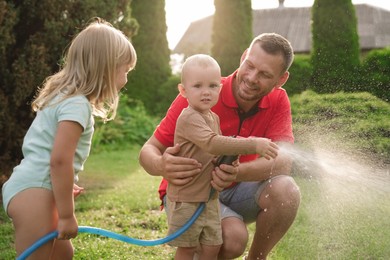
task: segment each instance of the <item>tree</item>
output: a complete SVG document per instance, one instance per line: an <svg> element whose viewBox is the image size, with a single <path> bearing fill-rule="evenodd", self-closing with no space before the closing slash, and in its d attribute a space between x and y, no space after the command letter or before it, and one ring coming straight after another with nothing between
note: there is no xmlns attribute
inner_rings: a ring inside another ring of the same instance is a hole
<svg viewBox="0 0 390 260"><path fill-rule="evenodd" d="M359 66L359 40L357 30L357 20L354 7L351 0L315 0L312 10L312 31L313 43L311 56L313 69L312 80L312 85L315 91L319 93L331 93L343 90L348 91L353 90L355 72Z"/></svg>
<svg viewBox="0 0 390 260"><path fill-rule="evenodd" d="M151 0L147 1L139 0L132 0L133 17L139 22L139 29L138 33L133 39L134 46L137 51L138 60L136 68L130 75L128 85L126 92L130 98L141 100L144 103L146 110L152 114L156 112L156 104L161 99L157 94L159 89L168 79L171 75L171 69L169 64L170 58L170 52L166 35L167 29L165 17L165 1L157 0Z"/></svg>
<svg viewBox="0 0 390 260"><path fill-rule="evenodd" d="M242 54L249 45L252 39L252 15L251 0L243 0L239 1L235 0L214 0L215 12L213 22L212 43L211 54L220 64L223 76L227 76L237 69Z"/></svg>
<svg viewBox="0 0 390 260"><path fill-rule="evenodd" d="M80 1L66 0L62 1L42 0L20 1L14 0L12 1L0 1L0 133L0 168L1 184L6 180L12 169L22 158L21 148L22 140L34 116L31 109L30 104L37 89L46 77L58 71L62 56L67 45L75 34L92 18L98 16L110 22L123 31L130 37L136 32L136 24L130 15L129 0L90 0Z"/></svg>

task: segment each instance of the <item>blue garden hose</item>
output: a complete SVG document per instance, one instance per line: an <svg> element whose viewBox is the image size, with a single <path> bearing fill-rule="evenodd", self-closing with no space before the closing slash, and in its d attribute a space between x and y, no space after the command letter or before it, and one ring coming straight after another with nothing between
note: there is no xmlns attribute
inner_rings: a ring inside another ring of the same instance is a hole
<svg viewBox="0 0 390 260"><path fill-rule="evenodd" d="M204 202L199 205L199 206L193 215L180 229L164 238L153 240L142 240L129 237L110 231L103 229L94 227L82 226L78 226L78 233L87 233L99 235L125 242L137 245L144 246L153 246L163 244L173 240L182 234L192 225L202 212L206 206ZM24 260L29 256L41 246L51 240L55 239L58 235L58 231L53 231L38 240L31 246L22 253L16 260Z"/></svg>

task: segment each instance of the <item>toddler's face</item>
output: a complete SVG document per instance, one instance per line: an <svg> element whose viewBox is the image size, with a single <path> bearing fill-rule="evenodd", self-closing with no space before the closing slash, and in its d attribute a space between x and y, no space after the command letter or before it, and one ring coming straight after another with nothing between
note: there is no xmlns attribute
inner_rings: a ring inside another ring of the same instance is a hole
<svg viewBox="0 0 390 260"><path fill-rule="evenodd" d="M185 79L182 83L184 87L185 95L188 100L189 105L200 112L206 112L218 102L219 94L221 87L221 82L220 84L221 77L219 68L212 66L205 67L197 66L193 66L186 72Z"/></svg>

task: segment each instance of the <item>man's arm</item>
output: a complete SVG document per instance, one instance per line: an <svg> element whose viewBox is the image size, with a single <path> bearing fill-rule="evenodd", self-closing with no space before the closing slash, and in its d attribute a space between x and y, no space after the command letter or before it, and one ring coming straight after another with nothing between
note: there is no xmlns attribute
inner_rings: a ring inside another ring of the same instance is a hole
<svg viewBox="0 0 390 260"><path fill-rule="evenodd" d="M183 185L191 181L193 176L200 173L201 168L201 164L194 159L176 156L176 154L180 151L180 147L178 144L172 147L166 147L158 141L156 137L152 136L142 147L139 156L139 161L141 165L150 175L157 176L161 176L167 180L167 181L176 185Z"/></svg>
<svg viewBox="0 0 390 260"><path fill-rule="evenodd" d="M191 181L193 176L200 173L201 169L201 164L194 159L175 156L180 151L180 147L178 144L173 147L166 147L160 143L154 135L142 146L139 156L139 161L142 167L152 176L161 176L167 180L167 181L176 185L184 185L190 181ZM221 167L214 170L212 174L213 177L212 184L215 189L220 191L231 184L236 178L237 172L237 168L229 165L222 165Z"/></svg>
<svg viewBox="0 0 390 260"><path fill-rule="evenodd" d="M281 175L290 175L292 166L292 160L291 156L282 149L280 149L278 155L275 159L268 160L264 158L259 158L253 161L242 163L240 163L236 180L237 182L248 181L262 181L274 176ZM276 142L281 147L285 147L292 146L292 144L284 142Z"/></svg>

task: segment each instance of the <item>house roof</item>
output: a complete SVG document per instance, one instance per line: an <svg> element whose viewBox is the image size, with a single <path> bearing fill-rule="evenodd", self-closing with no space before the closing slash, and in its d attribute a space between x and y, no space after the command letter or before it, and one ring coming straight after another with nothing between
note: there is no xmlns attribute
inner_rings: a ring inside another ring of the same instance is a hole
<svg viewBox="0 0 390 260"><path fill-rule="evenodd" d="M257 35L266 32L273 32L278 33L287 38L291 43L296 53L310 53L312 39L311 34L311 7L292 8L286 7L280 7L278 8L253 10L253 35ZM357 4L355 8L358 24L359 43L361 50L366 50L382 48L390 46L390 11L377 7L366 4ZM189 55L196 53L210 53L213 15L196 21L190 24L190 25L174 49L172 53L182 53Z"/></svg>

